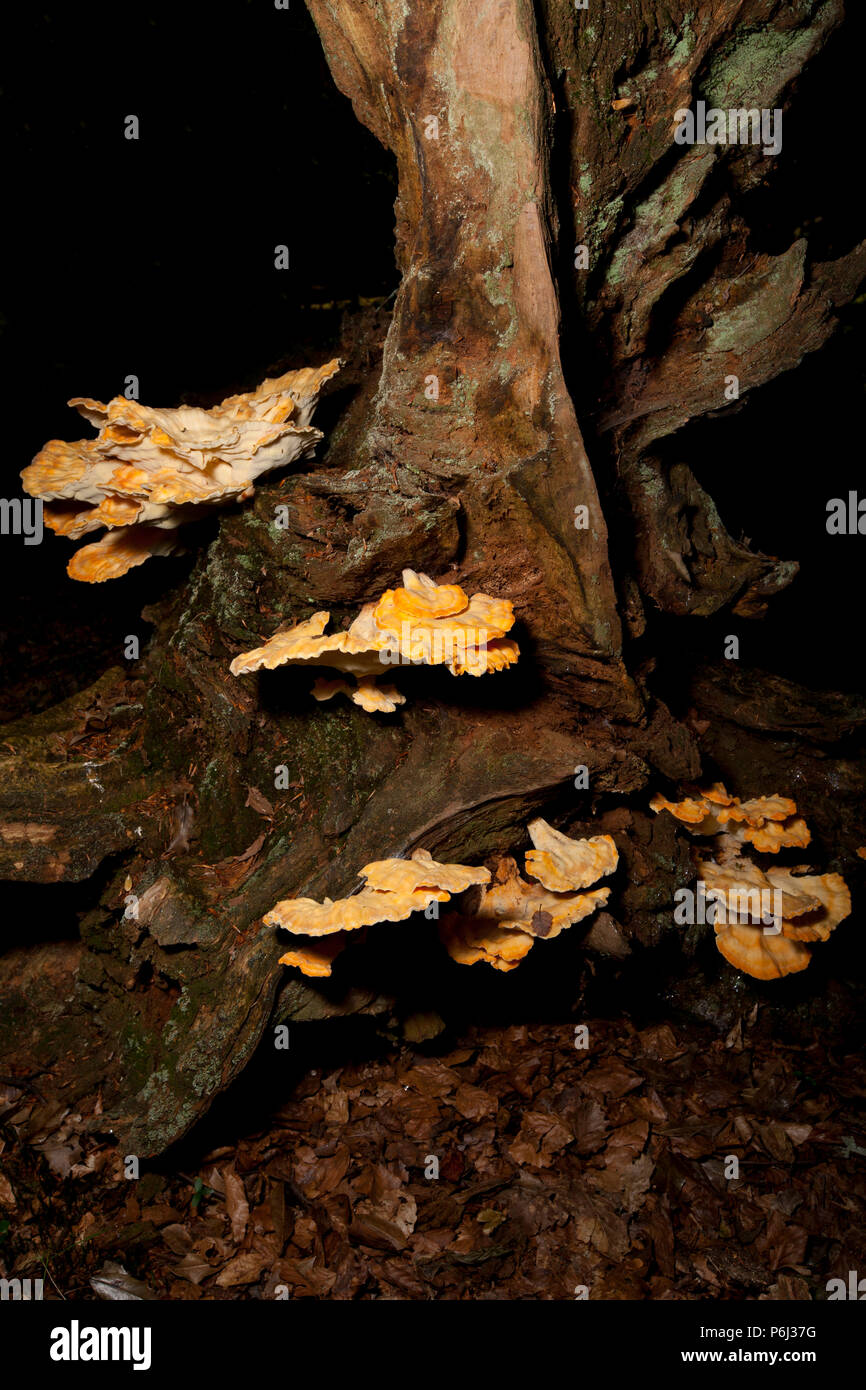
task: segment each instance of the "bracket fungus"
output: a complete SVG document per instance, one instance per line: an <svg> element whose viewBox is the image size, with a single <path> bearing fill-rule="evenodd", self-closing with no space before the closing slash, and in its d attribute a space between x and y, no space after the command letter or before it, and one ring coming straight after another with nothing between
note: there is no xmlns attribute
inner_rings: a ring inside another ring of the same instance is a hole
<svg viewBox="0 0 866 1390"><path fill-rule="evenodd" d="M418 849L407 859L391 858L367 863L358 873L366 881L359 892L338 901L300 898L281 900L264 918L265 925L276 926L304 938L282 957L280 963L298 968L308 977L330 976L333 962L353 931L380 923L403 921L416 912L470 891L479 897L477 905L470 907L465 899L439 921L439 936L449 955L460 964L484 962L505 973L515 968L538 939L551 939L606 904L611 889L556 892L521 877L514 859L501 859L493 881L487 867L437 862L426 849ZM571 840L539 819L529 825L536 852L557 854L560 871L584 888L594 877L613 872L619 856L609 835L582 841ZM552 850L538 849L541 844L554 846Z"/></svg>
<svg viewBox="0 0 866 1390"><path fill-rule="evenodd" d="M537 883L529 883L521 877L514 860L501 860L501 871L491 887L483 893L481 901L474 915L480 923L492 919L504 928L526 932L534 938L553 939L567 928L582 920L608 901L610 888L597 889L587 893L562 892L554 894Z"/></svg>
<svg viewBox="0 0 866 1390"><path fill-rule="evenodd" d="M761 981L776 979L805 970L810 962L810 952L801 942L788 939L784 934L770 935L760 925L736 922L723 927L716 925L716 946L725 959L737 969Z"/></svg>
<svg viewBox="0 0 866 1390"><path fill-rule="evenodd" d="M535 938L532 934L516 929L499 926L494 920L483 921L474 917L465 917L458 913L449 913L440 924L440 939L451 958L459 964L470 965L483 962L506 974L516 968L534 944Z"/></svg>
<svg viewBox="0 0 866 1390"><path fill-rule="evenodd" d="M697 864L700 878L715 901L724 905L727 916L745 920L762 915L761 894L770 895L776 888L782 895L778 901L783 919L793 919L805 913L815 911L820 905L820 900L805 891L805 884L789 875L784 888L775 875L778 871L765 872L750 860L735 854L720 863L699 857ZM768 903L771 899L766 895L762 903Z"/></svg>
<svg viewBox="0 0 866 1390"><path fill-rule="evenodd" d="M762 981L777 979L806 969L811 961L810 943L827 940L835 927L851 913L851 894L842 876L835 873L814 876L800 868L762 867L742 854L747 846L759 853L777 855L781 849L807 847L812 837L793 800L776 794L743 801L729 794L720 782L706 791L696 790L680 802L671 802L660 794L653 797L649 806L657 813L665 809L684 824L691 834L716 838L709 858L703 852L696 858L699 878L713 904L706 917L713 924L717 949L734 967Z"/></svg>
<svg viewBox="0 0 866 1390"><path fill-rule="evenodd" d="M331 976L333 960L344 948L347 943L347 933L340 931L299 945L286 953L280 959L280 963L298 968L306 976L313 978L322 978Z"/></svg>
<svg viewBox="0 0 866 1390"><path fill-rule="evenodd" d="M784 892L804 893L817 905L794 913L783 913L782 931L787 938L803 942L826 941L838 924L850 914L852 905L850 891L843 877L837 873L796 876L786 869L769 869L766 874L773 886Z"/></svg>
<svg viewBox="0 0 866 1390"><path fill-rule="evenodd" d="M317 678L312 688L313 697L321 703L340 693L346 694L349 699L369 713L393 713L397 706L405 703L405 697L393 686L379 686L373 676L359 676L354 688L344 681Z"/></svg>
<svg viewBox="0 0 866 1390"><path fill-rule="evenodd" d="M525 857L526 871L546 888L555 892L566 892L580 889L613 872L618 864L618 852L611 835L604 835L577 841L556 830L540 817L530 822L527 828L534 847Z"/></svg>
<svg viewBox="0 0 866 1390"><path fill-rule="evenodd" d="M574 841L538 818L527 826L535 849L525 855L525 873L539 881L530 884L520 875L516 862L508 857L500 861L493 883L481 893L479 903L470 913L452 912L444 915L439 928L440 938L453 959L463 965L482 961L505 973L516 967L538 939L550 940L607 904L611 889L607 887L581 892L597 878L612 873L618 864L618 852L610 835Z"/></svg>
<svg viewBox="0 0 866 1390"><path fill-rule="evenodd" d="M265 925L280 927L296 935L312 938L282 956L279 963L298 967L306 976L330 976L332 961L346 943L350 932L380 923L404 921L416 911L426 910L432 903L448 901L452 892L461 892L471 886L487 883L491 875L486 868L436 862L426 850L418 849L409 860L389 859L368 863L358 872L367 882L361 890L346 898L333 901L326 897L322 903L306 898L287 899L278 903L263 919ZM340 944L320 946L322 936Z"/></svg>
<svg viewBox="0 0 866 1390"><path fill-rule="evenodd" d="M776 853L781 849L790 847L805 848L810 843L811 835L804 820L796 814L797 808L794 800L776 795L742 801L727 793L722 783L716 783L707 791L697 791L678 802L671 802L659 793L650 800L650 808L655 812L667 810L694 834L705 836L723 832L743 843L750 843L761 852Z"/></svg>
<svg viewBox="0 0 866 1390"><path fill-rule="evenodd" d="M479 867L437 862L426 849L417 849L408 860L395 858L372 862L366 865L358 873L366 880L367 888L379 891L406 892L432 886L448 894L461 893L471 887L486 884L491 879L489 870Z"/></svg>
<svg viewBox="0 0 866 1390"><path fill-rule="evenodd" d="M103 538L78 550L67 567L71 577L90 583L118 577L155 555L172 553L182 548L178 528L218 507L250 497L258 478L309 453L324 436L310 423L322 386L341 368L337 358L318 368L302 368L262 382L254 391L231 396L209 409L187 406L160 409L118 396L106 404L84 397L68 401L99 431L95 439L70 442L50 440L21 474L24 491L44 501L43 521L52 530L73 540L104 528Z"/></svg>
<svg viewBox="0 0 866 1390"><path fill-rule="evenodd" d="M331 614L323 609L302 622L274 634L265 644L236 656L229 667L234 676L289 665L326 667L355 678L355 687L341 679L318 678L311 691L318 702L343 693L367 712L392 713L406 698L392 685L379 685L377 679L391 666L401 664L445 664L453 675L479 675L504 669L518 661L519 646L505 635L515 622L512 602L478 593L469 598L459 585L438 585L426 575L407 569L402 572L403 586L387 590L377 602L365 605L346 631L325 633Z"/></svg>

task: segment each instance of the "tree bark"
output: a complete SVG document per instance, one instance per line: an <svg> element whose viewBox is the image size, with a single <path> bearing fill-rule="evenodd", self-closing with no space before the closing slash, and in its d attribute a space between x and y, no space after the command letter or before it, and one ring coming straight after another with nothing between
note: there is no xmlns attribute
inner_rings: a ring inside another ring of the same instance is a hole
<svg viewBox="0 0 866 1390"><path fill-rule="evenodd" d="M270 1024L347 1013L412 1008L418 985L371 976L361 960L333 983L286 978L276 965L282 946L260 918L280 897L347 894L365 861L424 847L466 862L519 848L532 813L580 825L630 796L633 809L613 820L630 878L617 911L630 938L651 945L663 936L673 890L686 868L677 839L640 811L650 780L696 777L701 760L695 728L674 719L625 655L652 611L704 616L727 606L754 617L797 567L753 552L727 534L713 502L669 443L687 421L725 408L725 377L737 375L741 398L821 346L833 328L833 308L854 294L866 267L863 247L831 265L813 265L802 237L776 257L752 249L741 198L768 171L759 149L672 145L673 113L701 94L723 106L784 106L795 79L843 17L838 1L721 0L576 9L568 0L307 0L337 86L397 160L396 251L401 280L390 322L371 314L344 354L354 395L314 470L262 485L247 509L228 516L181 591L145 615L156 625L135 682L118 670L54 711L7 726L0 807L4 875L32 883L88 885L80 946L39 947L40 989L16 952L0 960L0 992L8 1007L3 1052L20 1045L98 1130L113 1129L130 1153L155 1154L182 1135L241 1070ZM325 606L339 620L394 583L404 565L515 601L521 657L515 672L474 682L420 669L404 676L408 705L390 721L310 699L303 671L233 679L228 661L279 626ZM95 708L103 724L95 743L75 743ZM290 792L273 792L278 765L290 768ZM274 528L276 504L289 504L290 531ZM589 792L574 791L574 769L589 768ZM616 519L614 576L605 509ZM272 813L255 810L250 787L272 802ZM847 735L863 718L853 706L842 721ZM588 455L578 418L590 420Z"/></svg>

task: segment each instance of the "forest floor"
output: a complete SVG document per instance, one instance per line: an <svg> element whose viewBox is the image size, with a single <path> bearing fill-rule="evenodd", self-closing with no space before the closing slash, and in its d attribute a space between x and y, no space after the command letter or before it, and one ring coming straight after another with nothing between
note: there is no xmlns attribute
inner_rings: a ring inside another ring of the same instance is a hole
<svg viewBox="0 0 866 1390"><path fill-rule="evenodd" d="M148 1297L162 1299L575 1299L584 1288L591 1299L825 1299L828 1279L866 1270L866 1082L862 1060L836 1039L787 1046L760 1030L757 1012L724 1036L698 1023L659 1023L638 1031L625 1017L588 1022L588 1040L570 1024L477 1027L441 1046L410 1047L372 1036L352 1050L344 1023L292 1030L292 1050L259 1058L183 1144L129 1180L118 1147L76 1133L76 1116L44 1103L37 1091L0 1084L0 1274L45 1279L45 1298Z"/></svg>

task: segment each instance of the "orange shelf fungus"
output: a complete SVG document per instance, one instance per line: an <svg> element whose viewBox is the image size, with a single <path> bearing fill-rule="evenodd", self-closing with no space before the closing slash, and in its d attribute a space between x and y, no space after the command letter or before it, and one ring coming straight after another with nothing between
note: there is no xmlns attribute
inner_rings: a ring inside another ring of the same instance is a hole
<svg viewBox="0 0 866 1390"><path fill-rule="evenodd" d="M294 934L317 937L339 932L349 932L378 923L402 921L436 901L448 901L449 894L433 889L397 892L382 892L375 890L364 890L348 898L334 901L326 897L322 902L304 898L289 899L280 902L263 918L265 925L282 927Z"/></svg>
<svg viewBox="0 0 866 1390"><path fill-rule="evenodd" d="M514 623L512 602L475 593L470 600L459 585L438 585L428 576L404 569L402 587L387 590L377 602L366 604L347 630L326 634L330 614L323 609L304 621L275 634L261 646L236 656L229 668L236 675L288 665L324 666L355 677L356 687L341 679L317 678L312 693L319 702L343 693L367 712L391 713L406 700L393 685L382 686L376 680L397 664L445 664L453 675L479 675L500 670L515 663L519 656L518 644L504 636Z"/></svg>
<svg viewBox="0 0 866 1390"><path fill-rule="evenodd" d="M264 918L265 925L276 926L304 938L280 959L311 977L330 976L332 962L353 931L379 923L404 921L414 913L471 890L477 904L464 897L438 923L439 936L449 955L460 964L486 963L505 973L515 968L538 939L551 940L607 903L610 889L558 892L522 878L514 859L500 859L494 879L486 867L439 862L427 850L418 849L407 859L393 858L369 862L359 872L365 887L349 898L319 903L307 898L287 899L277 904ZM586 886L593 878L613 872L619 855L608 835L582 841L570 840L539 819L529 825L537 853L555 857L557 870ZM319 949L321 940L340 944Z"/></svg>
<svg viewBox="0 0 866 1390"><path fill-rule="evenodd" d="M553 892L567 892L582 889L614 871L618 862L618 852L611 836L605 835L577 841L556 830L540 817L529 823L527 828L534 847L525 857L526 872Z"/></svg>
<svg viewBox="0 0 866 1390"><path fill-rule="evenodd" d="M427 576L407 569L403 571L403 586L385 592L376 605L372 617L377 633L386 636L381 648L389 661L404 663L446 664L453 675L469 674L477 676L512 665L520 654L516 644L503 636L514 624L513 606L509 600L497 599L478 593L469 598L459 585L437 585Z"/></svg>
<svg viewBox="0 0 866 1390"><path fill-rule="evenodd" d="M338 932L328 936L310 941L291 949L280 957L279 963L297 968L306 976L313 978L324 978L332 975L332 965L334 960L347 944L348 936L346 932Z"/></svg>
<svg viewBox="0 0 866 1390"><path fill-rule="evenodd" d="M587 893L553 893L535 883L529 883L522 879L513 860L504 860L503 876L486 891L474 916L481 922L492 920L505 928L526 932L535 938L554 939L565 929L581 921L606 903L610 894L610 888L597 889Z"/></svg>
<svg viewBox="0 0 866 1390"><path fill-rule="evenodd" d="M806 894L815 907L795 913L783 912L782 930L785 936L803 942L827 941L833 930L851 913L852 904L850 891L842 876L836 873L796 876L786 870L775 868L767 871L767 876L773 885L784 892Z"/></svg>
<svg viewBox="0 0 866 1390"><path fill-rule="evenodd" d="M181 523L179 518L171 526L137 525L109 532L97 543L80 548L72 557L67 566L67 573L71 578L89 583L98 583L121 576L154 556L175 554L180 544L174 532Z"/></svg>
<svg viewBox="0 0 866 1390"><path fill-rule="evenodd" d="M321 610L302 622L277 633L261 646L239 655L231 663L229 669L233 675L247 674L261 669L272 670L285 665L327 666L358 676L371 676L382 670L377 648L357 629L358 619L348 630L329 634L324 633L330 617L329 611ZM337 691L321 689L319 698L328 698Z"/></svg>
<svg viewBox="0 0 866 1390"><path fill-rule="evenodd" d="M810 843L811 835L804 820L796 815L796 803L791 799L775 795L742 801L728 794L721 783L717 783L708 791L698 790L679 802L671 802L659 793L650 800L650 809L657 813L665 809L687 827L691 833L702 836L719 834L723 831L741 843L749 843L762 852L777 853L780 849L791 847L804 848Z"/></svg>
<svg viewBox="0 0 866 1390"><path fill-rule="evenodd" d="M712 812L704 799L687 798L679 802L674 803L665 798L662 794L658 793L651 798L650 809L657 813L663 810L667 810L679 821L690 826L701 825Z"/></svg>
<svg viewBox="0 0 866 1390"><path fill-rule="evenodd" d="M767 822L781 822L795 815L797 808L796 803L788 797L774 796L754 798L741 802L734 797L717 811L719 822L725 824L729 821L744 822L751 827L761 827Z"/></svg>
<svg viewBox="0 0 866 1390"><path fill-rule="evenodd" d="M457 963L467 965L483 962L504 973L514 970L525 957L536 941L533 935L517 929L500 927L494 921L482 922L473 917L465 917L458 913L449 913L440 923L439 932L440 938L450 957Z"/></svg>
<svg viewBox="0 0 866 1390"><path fill-rule="evenodd" d="M716 946L728 962L752 977L762 981L777 979L806 969L810 962L810 953L801 942L789 940L784 934L770 935L759 925L736 923L723 927L716 927Z"/></svg>
<svg viewBox="0 0 866 1390"><path fill-rule="evenodd" d="M153 555L170 554L182 548L177 528L219 507L251 497L256 479L309 453L324 436L310 424L321 388L341 367L336 358L320 368L304 368L261 383L254 391L230 397L210 409L187 406L159 409L117 396L107 404L84 397L68 401L99 431L95 439L70 442L51 440L21 473L24 490L46 503L42 515L48 528L73 540L103 528L107 534L76 552L67 569L72 578L96 583L121 576Z"/></svg>
<svg viewBox="0 0 866 1390"><path fill-rule="evenodd" d="M368 863L358 872L367 882L362 890L347 898L334 901L327 898L321 903L305 898L286 899L278 903L264 918L265 925L280 927L294 934L314 939L299 944L281 958L281 963L297 967L306 975L316 977L330 976L333 960L346 943L349 933L379 923L404 921L415 912L426 910L431 904L448 901L451 894L490 881L490 872L486 868L436 862L427 850L419 849L408 860L389 859ZM335 946L319 946L322 938L335 942Z"/></svg>
<svg viewBox="0 0 866 1390"><path fill-rule="evenodd" d="M312 693L319 702L332 698L334 694L345 693L351 701L369 713L393 713L398 705L405 704L405 698L394 685L380 686L374 676L359 676L354 689L345 682L329 682L317 679L313 687Z"/></svg>
<svg viewBox="0 0 866 1390"><path fill-rule="evenodd" d="M419 889L435 887L449 894L460 893L473 886L487 884L490 880L490 871L481 867L436 862L427 850L417 849L409 859L389 859L368 863L359 872L359 876L365 878L367 887L379 891L415 891Z"/></svg>
<svg viewBox="0 0 866 1390"><path fill-rule="evenodd" d="M815 875L776 866L763 868L742 854L747 845L759 853L777 855L781 849L806 847L812 841L810 832L793 799L776 794L740 801L717 782L709 791L695 791L678 803L656 794L649 805L656 812L667 810L684 824L692 835L716 837L711 856L697 858L698 875L713 906L706 919L713 922L717 949L734 967L762 981L777 979L806 969L811 959L809 944L826 941L836 926L851 913L851 894L840 874Z"/></svg>
<svg viewBox="0 0 866 1390"><path fill-rule="evenodd" d="M607 887L580 892L599 877L611 874L618 864L618 853L610 835L584 840L573 840L538 818L527 826L535 848L525 856L526 873L540 882L530 883L523 879L513 858L500 861L493 884L482 893L477 907L469 914L454 912L446 914L439 926L440 938L449 954L459 964L472 964L482 961L503 972L516 968L537 939L551 940L607 903L611 890Z"/></svg>
<svg viewBox="0 0 866 1390"><path fill-rule="evenodd" d="M811 841L811 834L803 818L795 816L790 816L780 822L769 820L762 826L739 826L731 832L735 837L753 845L757 851L776 854L781 848L806 848Z"/></svg>
<svg viewBox="0 0 866 1390"><path fill-rule="evenodd" d="M727 916L749 921L751 917L761 918L764 904L779 902L782 918L792 919L818 909L821 904L819 899L808 892L806 882L788 877L789 881L783 884L776 871L765 872L750 860L736 856L721 864L700 858L697 865L700 878L716 901L724 904ZM781 893L781 900L774 900L771 896L775 888Z"/></svg>

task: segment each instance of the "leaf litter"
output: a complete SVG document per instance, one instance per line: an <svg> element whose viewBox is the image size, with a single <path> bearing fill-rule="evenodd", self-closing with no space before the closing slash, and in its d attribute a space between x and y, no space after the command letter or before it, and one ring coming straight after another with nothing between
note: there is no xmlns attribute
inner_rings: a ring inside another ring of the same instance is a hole
<svg viewBox="0 0 866 1390"><path fill-rule="evenodd" d="M221 1126L241 1138L204 1150L192 1135L179 1162L168 1156L128 1181L118 1149L77 1128L75 1114L48 1112L31 1092L3 1081L0 1091L0 1275L48 1277L45 1297L201 1299L573 1299L580 1285L595 1299L822 1299L829 1279L866 1266L866 1088L861 1057L817 1037L810 1045L787 1045L746 1025L721 1036L694 1022L637 1027L622 1017L589 1022L589 1048L576 1048L573 1025L480 1026L422 1049L399 1044L331 1069L310 1068L253 1124Z"/></svg>

